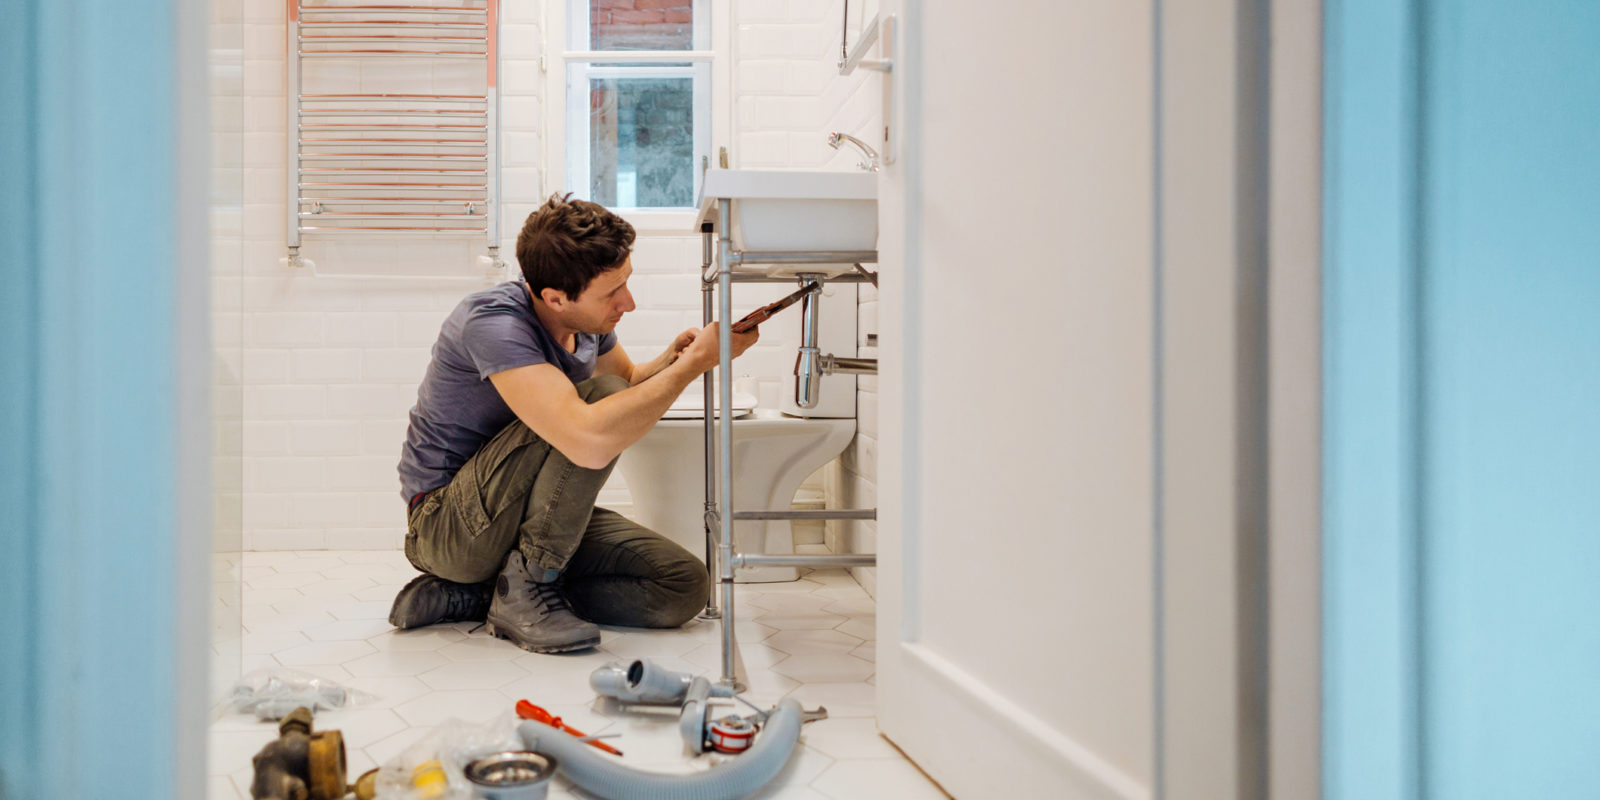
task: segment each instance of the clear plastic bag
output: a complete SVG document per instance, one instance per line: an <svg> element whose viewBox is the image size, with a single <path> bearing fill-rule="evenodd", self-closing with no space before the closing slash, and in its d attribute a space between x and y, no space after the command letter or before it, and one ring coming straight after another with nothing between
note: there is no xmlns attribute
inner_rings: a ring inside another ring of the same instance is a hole
<svg viewBox="0 0 1600 800"><path fill-rule="evenodd" d="M485 723L469 723L456 719L448 719L438 725L424 737L380 767L375 783L379 800L470 800L476 796L472 784L465 778L464 769L468 763L491 753L525 749L517 731L519 721L510 710ZM430 770L441 768L447 781L440 783L428 777Z"/></svg>
<svg viewBox="0 0 1600 800"><path fill-rule="evenodd" d="M345 687L333 681L287 668L274 668L254 671L246 675L235 684L230 693L229 702L235 713L252 714L259 720L278 720L292 712L295 708L304 706L315 714L320 711L345 708L368 703L375 699L372 695Z"/></svg>

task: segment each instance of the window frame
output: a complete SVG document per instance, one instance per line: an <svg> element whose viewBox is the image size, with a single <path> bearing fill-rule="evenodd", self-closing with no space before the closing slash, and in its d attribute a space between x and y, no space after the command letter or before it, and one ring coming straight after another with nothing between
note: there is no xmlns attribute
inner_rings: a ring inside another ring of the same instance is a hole
<svg viewBox="0 0 1600 800"><path fill-rule="evenodd" d="M695 93L695 136L697 152L715 156L718 147L729 141L731 129L731 17L728 0L695 0L695 26L698 35L702 25L709 25L710 49L671 51L624 50L598 51L571 48L569 44L588 46L588 28L568 13L569 7L585 0L550 0L544 4L545 52L557 55L545 61L545 93L542 105L545 110L543 169L549 191L572 191L572 178L588 176L568 174L568 124L576 114L587 126L588 107L577 108L568 93L568 77L572 66L595 62L606 64L690 64L675 69L692 78L697 64L710 63L710 84L705 93ZM640 233L691 233L698 213L696 208L666 209L616 208L616 212L631 223ZM699 165L695 165L696 202L701 180ZM703 151L700 147L702 136L710 136ZM703 113L709 125L700 124ZM613 69L609 65L596 70Z"/></svg>

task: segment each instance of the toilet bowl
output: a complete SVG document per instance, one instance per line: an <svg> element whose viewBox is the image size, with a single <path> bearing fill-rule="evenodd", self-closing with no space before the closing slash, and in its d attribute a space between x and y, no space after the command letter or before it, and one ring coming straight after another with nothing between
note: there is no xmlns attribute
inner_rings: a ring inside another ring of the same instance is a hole
<svg viewBox="0 0 1600 800"><path fill-rule="evenodd" d="M632 518L678 543L704 561L706 552L705 519L705 443L700 388L692 387L648 434L621 454L618 465L634 503ZM798 487L806 478L841 453L855 435L855 419L800 418L765 409L753 409L755 398L734 394L733 451L733 508L738 511L789 510ZM756 521L741 520L734 523L735 551L747 553L789 554L794 552L793 532L788 520ZM795 580L799 574L794 567L762 567L737 570L737 582L769 582ZM720 430L714 439L713 462L720 457Z"/></svg>

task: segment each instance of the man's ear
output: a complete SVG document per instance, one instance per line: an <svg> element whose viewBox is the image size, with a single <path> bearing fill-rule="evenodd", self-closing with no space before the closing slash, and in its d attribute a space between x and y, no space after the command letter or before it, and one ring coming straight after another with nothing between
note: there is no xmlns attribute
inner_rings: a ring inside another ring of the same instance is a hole
<svg viewBox="0 0 1600 800"><path fill-rule="evenodd" d="M546 287L540 290L540 299L549 307L556 310L560 310L569 300L565 292L551 287Z"/></svg>

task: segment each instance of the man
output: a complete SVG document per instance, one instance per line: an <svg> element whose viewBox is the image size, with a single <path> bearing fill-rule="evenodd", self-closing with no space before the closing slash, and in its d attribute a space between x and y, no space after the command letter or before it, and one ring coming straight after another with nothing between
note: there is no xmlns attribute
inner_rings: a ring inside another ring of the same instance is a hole
<svg viewBox="0 0 1600 800"><path fill-rule="evenodd" d="M554 195L526 220L515 250L524 278L469 295L445 320L417 398L398 469L408 505L407 558L424 574L403 587L395 600L388 620L402 630L442 622L487 619L491 633L532 652L566 652L599 644L598 623L639 627L677 627L691 618L708 597L706 568L683 547L594 503L620 452L644 436L689 383L718 363L718 327L684 331L654 360L636 365L617 342L614 327L635 305L628 288L634 228L600 205ZM755 331L735 335L730 348L737 357L759 338Z"/></svg>

